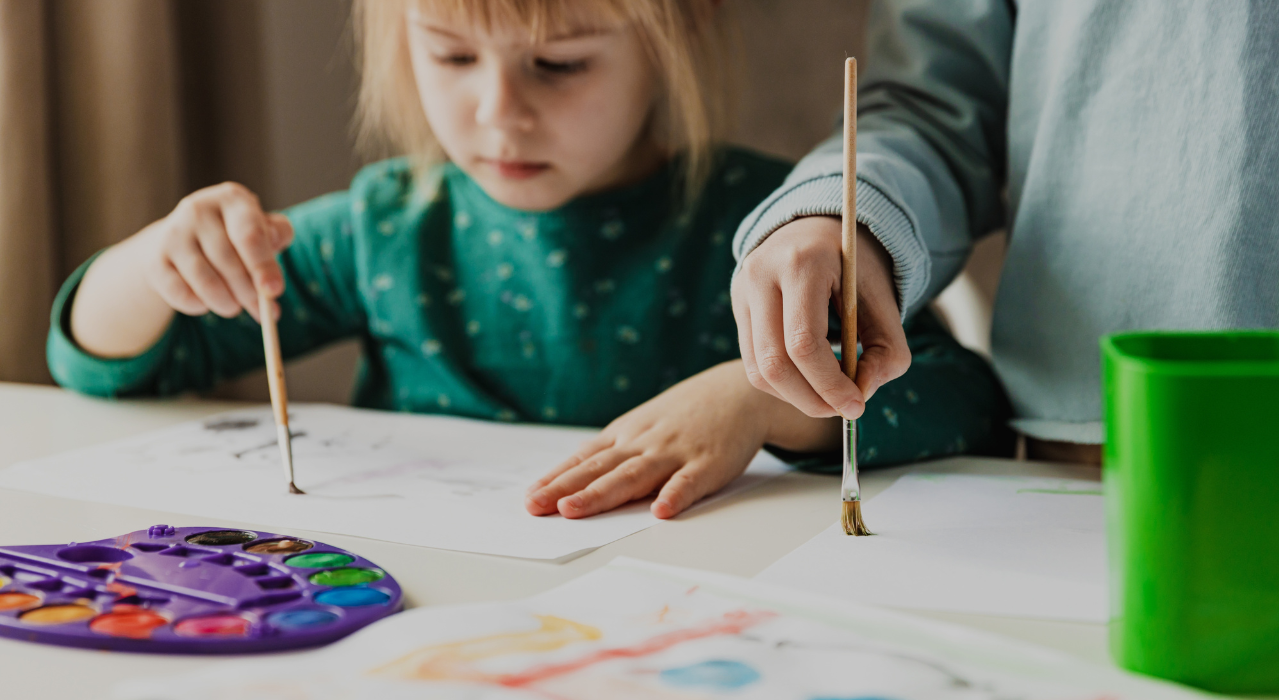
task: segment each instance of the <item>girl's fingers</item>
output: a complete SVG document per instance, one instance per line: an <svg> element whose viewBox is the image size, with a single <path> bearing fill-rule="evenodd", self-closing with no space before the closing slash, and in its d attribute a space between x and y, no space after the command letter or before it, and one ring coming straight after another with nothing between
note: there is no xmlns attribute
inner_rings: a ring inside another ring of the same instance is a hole
<svg viewBox="0 0 1279 700"><path fill-rule="evenodd" d="M559 501L559 512L567 518L580 518L610 510L629 502L649 495L679 467L679 463L669 458L663 459L646 455L637 455L627 460L614 469L604 474L580 491Z"/></svg>
<svg viewBox="0 0 1279 700"><path fill-rule="evenodd" d="M170 261L164 260L154 268L151 281L154 288L167 305L179 312L191 316L201 316L208 313L209 309L192 290Z"/></svg>
<svg viewBox="0 0 1279 700"><path fill-rule="evenodd" d="M283 274L276 259L275 236L275 226L262 211L255 196L242 186L228 184L222 200L222 217L230 241L247 271L256 290L264 292L272 298L282 293L284 288Z"/></svg>
<svg viewBox="0 0 1279 700"><path fill-rule="evenodd" d="M719 490L728 482L723 473L713 468L713 464L699 459L688 464L674 473L662 488L651 507L654 516L663 519L671 518L683 511L705 496Z"/></svg>
<svg viewBox="0 0 1279 700"><path fill-rule="evenodd" d="M530 496L551 482L560 475L584 461L595 454L613 445L615 441L611 436L602 433L583 443L571 457L534 482L529 488L527 492Z"/></svg>
<svg viewBox="0 0 1279 700"><path fill-rule="evenodd" d="M241 307L223 281L205 257L197 242L193 239L186 239L176 250L171 252L169 258L186 283L208 309L225 318L233 318L241 312Z"/></svg>
<svg viewBox="0 0 1279 700"><path fill-rule="evenodd" d="M275 251L280 252L288 248L294 240L294 230L290 221L285 215L277 213L271 213L266 215L269 224L271 225L273 233L272 241Z"/></svg>
<svg viewBox="0 0 1279 700"><path fill-rule="evenodd" d="M577 492L584 488L600 476L615 468L635 453L635 451L608 448L584 460L559 475L536 494L537 501L531 495L525 502L531 513L541 515L557 512L559 500Z"/></svg>
<svg viewBox="0 0 1279 700"><path fill-rule="evenodd" d="M238 254L232 245L220 221L206 219L198 225L196 236L202 252L222 279L240 306L258 321L258 301L255 288Z"/></svg>

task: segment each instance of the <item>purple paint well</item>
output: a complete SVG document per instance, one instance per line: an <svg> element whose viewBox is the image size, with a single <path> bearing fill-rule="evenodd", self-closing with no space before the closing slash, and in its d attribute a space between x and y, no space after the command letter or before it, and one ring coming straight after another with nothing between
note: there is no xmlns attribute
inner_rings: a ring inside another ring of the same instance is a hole
<svg viewBox="0 0 1279 700"><path fill-rule="evenodd" d="M322 543L281 534L211 527L183 528L156 526L119 537L86 543L0 547L0 636L66 646L159 653L245 653L306 647L329 643L399 610L403 606L401 587L387 574L377 582L377 589L316 584L354 569L382 572L374 563L351 552ZM300 554L323 554L301 562L332 565L298 567L285 561ZM82 614L61 614L76 606L86 607Z"/></svg>

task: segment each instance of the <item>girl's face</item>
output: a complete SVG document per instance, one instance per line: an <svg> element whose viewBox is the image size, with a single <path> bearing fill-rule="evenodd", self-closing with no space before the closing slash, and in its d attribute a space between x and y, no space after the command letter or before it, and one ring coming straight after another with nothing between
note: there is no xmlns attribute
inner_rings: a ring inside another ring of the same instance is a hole
<svg viewBox="0 0 1279 700"><path fill-rule="evenodd" d="M648 129L657 95L654 76L638 36L624 25L590 24L557 34L540 43L532 42L525 27L494 27L490 32L452 21L410 2L408 36L414 74L429 126L447 156L499 203L523 210L549 210L581 195L634 182L654 170L663 158Z"/></svg>

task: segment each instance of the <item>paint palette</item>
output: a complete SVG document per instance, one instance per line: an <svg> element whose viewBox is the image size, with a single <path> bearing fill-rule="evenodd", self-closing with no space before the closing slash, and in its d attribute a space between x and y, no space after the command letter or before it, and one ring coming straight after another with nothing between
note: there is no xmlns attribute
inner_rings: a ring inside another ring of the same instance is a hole
<svg viewBox="0 0 1279 700"><path fill-rule="evenodd" d="M0 547L0 636L75 647L165 653L239 653L282 650L329 643L402 608L402 589L386 572L355 554L323 543L284 535L236 529L158 525L119 537L86 543Z"/></svg>

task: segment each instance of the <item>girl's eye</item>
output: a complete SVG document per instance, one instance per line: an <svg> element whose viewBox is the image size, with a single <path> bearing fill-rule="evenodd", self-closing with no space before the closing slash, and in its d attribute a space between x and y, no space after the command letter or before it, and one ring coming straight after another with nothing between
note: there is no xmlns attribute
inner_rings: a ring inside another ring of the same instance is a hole
<svg viewBox="0 0 1279 700"><path fill-rule="evenodd" d="M534 64L539 70L556 75L570 75L582 72L588 67L588 61L584 59L571 61L555 61L539 58L534 60Z"/></svg>
<svg viewBox="0 0 1279 700"><path fill-rule="evenodd" d="M471 54L451 54L435 57L436 62L442 65L453 67L462 67L472 65L476 60L475 55Z"/></svg>

